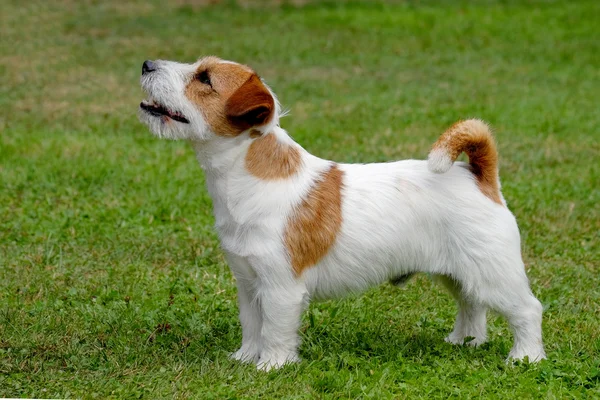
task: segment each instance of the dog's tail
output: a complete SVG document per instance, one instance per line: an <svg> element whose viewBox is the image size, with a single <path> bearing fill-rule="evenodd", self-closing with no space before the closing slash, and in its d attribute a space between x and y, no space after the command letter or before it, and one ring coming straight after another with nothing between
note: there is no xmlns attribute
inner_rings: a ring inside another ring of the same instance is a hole
<svg viewBox="0 0 600 400"><path fill-rule="evenodd" d="M474 119L457 122L443 133L433 146L428 158L428 167L430 171L437 173L443 173L449 170L459 155L463 152L467 154L472 172L476 178L479 187L482 193L498 204L504 204L500 189L498 174L498 155L495 142L489 127L484 121Z"/></svg>

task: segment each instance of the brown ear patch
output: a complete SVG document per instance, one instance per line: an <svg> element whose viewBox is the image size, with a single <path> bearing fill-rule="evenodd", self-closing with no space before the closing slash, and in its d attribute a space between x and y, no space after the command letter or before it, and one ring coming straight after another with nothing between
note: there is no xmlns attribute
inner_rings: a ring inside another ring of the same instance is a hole
<svg viewBox="0 0 600 400"><path fill-rule="evenodd" d="M272 117L274 109L274 99L257 75L254 74L228 99L225 105L225 112L230 122L241 129L244 130L267 123Z"/></svg>
<svg viewBox="0 0 600 400"><path fill-rule="evenodd" d="M289 219L285 232L285 242L290 258L292 267L296 276L300 276L303 270L316 264L321 258L325 256L334 243L341 228L342 220L342 200L343 172L334 164L310 190L307 196L295 210Z"/></svg>
<svg viewBox="0 0 600 400"><path fill-rule="evenodd" d="M297 172L301 164L301 155L298 148L279 142L274 134L271 133L254 140L249 147L245 159L245 165L248 172L259 179L268 180L275 180L288 178Z"/></svg>
<svg viewBox="0 0 600 400"><path fill-rule="evenodd" d="M206 57L199 64L194 76L187 85L185 89L185 94L188 99L197 106L207 122L216 134L224 136L235 136L255 125L260 125L269 121L272 117L275 109L273 97L257 75L249 68L243 65L225 62L215 57ZM196 78L201 75L210 79L210 84Z"/></svg>

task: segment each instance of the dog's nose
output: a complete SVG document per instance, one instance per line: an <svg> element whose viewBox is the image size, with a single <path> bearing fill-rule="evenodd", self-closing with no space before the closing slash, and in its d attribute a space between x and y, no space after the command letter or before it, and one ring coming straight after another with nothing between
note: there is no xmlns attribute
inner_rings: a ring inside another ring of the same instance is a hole
<svg viewBox="0 0 600 400"><path fill-rule="evenodd" d="M152 72L156 70L156 65L153 61L149 60L145 60L142 67L142 75Z"/></svg>

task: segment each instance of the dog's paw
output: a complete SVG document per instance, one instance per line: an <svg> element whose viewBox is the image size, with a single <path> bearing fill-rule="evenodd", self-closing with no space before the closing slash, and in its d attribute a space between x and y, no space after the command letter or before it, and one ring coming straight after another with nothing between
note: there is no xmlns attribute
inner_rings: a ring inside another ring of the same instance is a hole
<svg viewBox="0 0 600 400"><path fill-rule="evenodd" d="M453 332L444 339L446 342L457 345L461 345L478 346L486 342L487 338L485 336L481 337L466 336L461 334L456 334Z"/></svg>
<svg viewBox="0 0 600 400"><path fill-rule="evenodd" d="M530 363L536 363L546 358L545 352L543 348L535 348L527 350L528 349L515 349L513 348L509 354L506 362L511 363L515 361L527 361Z"/></svg>
<svg viewBox="0 0 600 400"><path fill-rule="evenodd" d="M235 352L230 354L230 358L244 363L251 363L257 362L259 356L259 352L257 346L243 346Z"/></svg>
<svg viewBox="0 0 600 400"><path fill-rule="evenodd" d="M293 363L297 363L301 361L300 357L294 353L287 354L277 354L269 356L261 356L257 364L257 369L266 372L283 367L284 365Z"/></svg>

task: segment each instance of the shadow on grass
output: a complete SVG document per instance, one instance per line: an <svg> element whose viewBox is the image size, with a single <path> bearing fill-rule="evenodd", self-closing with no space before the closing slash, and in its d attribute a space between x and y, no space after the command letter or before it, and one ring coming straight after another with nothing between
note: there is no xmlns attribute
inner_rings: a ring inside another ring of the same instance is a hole
<svg viewBox="0 0 600 400"><path fill-rule="evenodd" d="M500 338L491 338L491 341L477 347L454 345L443 341L447 333L438 330L426 329L416 332L417 327L409 332L401 332L392 327L380 328L375 331L368 328L358 326L356 330L350 329L339 330L308 329L304 335L301 352L305 360L316 360L336 357L360 360L369 359L377 359L379 363L396 362L403 360L409 360L421 363L429 363L439 359L462 359L472 361L493 358L504 360L508 353L511 344Z"/></svg>

